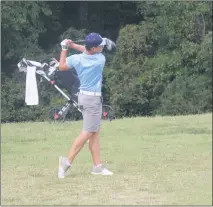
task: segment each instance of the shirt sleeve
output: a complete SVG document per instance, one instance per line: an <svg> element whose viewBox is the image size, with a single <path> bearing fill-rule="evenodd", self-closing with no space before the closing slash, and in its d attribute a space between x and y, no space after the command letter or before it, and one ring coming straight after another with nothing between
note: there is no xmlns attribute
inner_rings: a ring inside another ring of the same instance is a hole
<svg viewBox="0 0 213 207"><path fill-rule="evenodd" d="M102 67L106 66L105 65L106 59L104 55L102 54L101 53L101 57Z"/></svg>
<svg viewBox="0 0 213 207"><path fill-rule="evenodd" d="M71 69L74 67L73 62L73 58L74 57L70 56L66 58L66 63L70 70Z"/></svg>
<svg viewBox="0 0 213 207"><path fill-rule="evenodd" d="M76 55L72 55L66 58L66 62L68 67L69 67L69 69L75 68L75 70L79 63L79 55L75 54Z"/></svg>
<svg viewBox="0 0 213 207"><path fill-rule="evenodd" d="M103 63L105 66L106 59L104 55L103 58Z"/></svg>

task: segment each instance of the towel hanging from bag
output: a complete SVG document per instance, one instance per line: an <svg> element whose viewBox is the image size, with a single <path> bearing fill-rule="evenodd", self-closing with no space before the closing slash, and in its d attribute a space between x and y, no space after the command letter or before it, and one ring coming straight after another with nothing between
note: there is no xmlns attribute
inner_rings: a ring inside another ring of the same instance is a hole
<svg viewBox="0 0 213 207"><path fill-rule="evenodd" d="M26 82L25 95L25 101L27 105L38 105L39 101L37 85L36 76L36 67L34 66L27 66Z"/></svg>

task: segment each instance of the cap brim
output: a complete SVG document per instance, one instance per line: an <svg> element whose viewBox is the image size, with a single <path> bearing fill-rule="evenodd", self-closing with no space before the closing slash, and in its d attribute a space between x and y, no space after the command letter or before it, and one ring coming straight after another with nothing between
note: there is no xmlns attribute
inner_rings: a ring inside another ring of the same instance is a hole
<svg viewBox="0 0 213 207"><path fill-rule="evenodd" d="M103 39L103 40L99 46L103 46L106 45L106 42L104 38Z"/></svg>

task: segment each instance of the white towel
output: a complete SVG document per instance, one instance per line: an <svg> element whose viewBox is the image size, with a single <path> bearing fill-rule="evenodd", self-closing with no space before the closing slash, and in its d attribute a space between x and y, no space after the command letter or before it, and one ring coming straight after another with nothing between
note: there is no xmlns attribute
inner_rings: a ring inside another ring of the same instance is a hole
<svg viewBox="0 0 213 207"><path fill-rule="evenodd" d="M38 94L37 84L36 77L36 67L34 66L29 66L27 67L26 82L25 97L25 101L27 105L38 105L39 101Z"/></svg>

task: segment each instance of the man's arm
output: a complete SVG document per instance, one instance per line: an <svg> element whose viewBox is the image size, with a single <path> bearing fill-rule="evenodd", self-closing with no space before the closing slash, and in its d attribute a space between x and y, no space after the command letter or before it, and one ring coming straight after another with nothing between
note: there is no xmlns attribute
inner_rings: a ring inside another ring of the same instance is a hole
<svg viewBox="0 0 213 207"><path fill-rule="evenodd" d="M66 39L61 42L62 49L59 62L59 70L64 71L69 69L69 67L66 62L68 48L71 48L81 52L84 52L86 50L84 46L73 43L73 41L69 39Z"/></svg>
<svg viewBox="0 0 213 207"><path fill-rule="evenodd" d="M71 43L70 46L70 48L74 49L78 51L83 52L86 50L85 47L85 46L73 43Z"/></svg>
<svg viewBox="0 0 213 207"><path fill-rule="evenodd" d="M67 50L62 49L59 62L59 70L61 71L65 71L69 69L69 68L66 62L67 54Z"/></svg>

